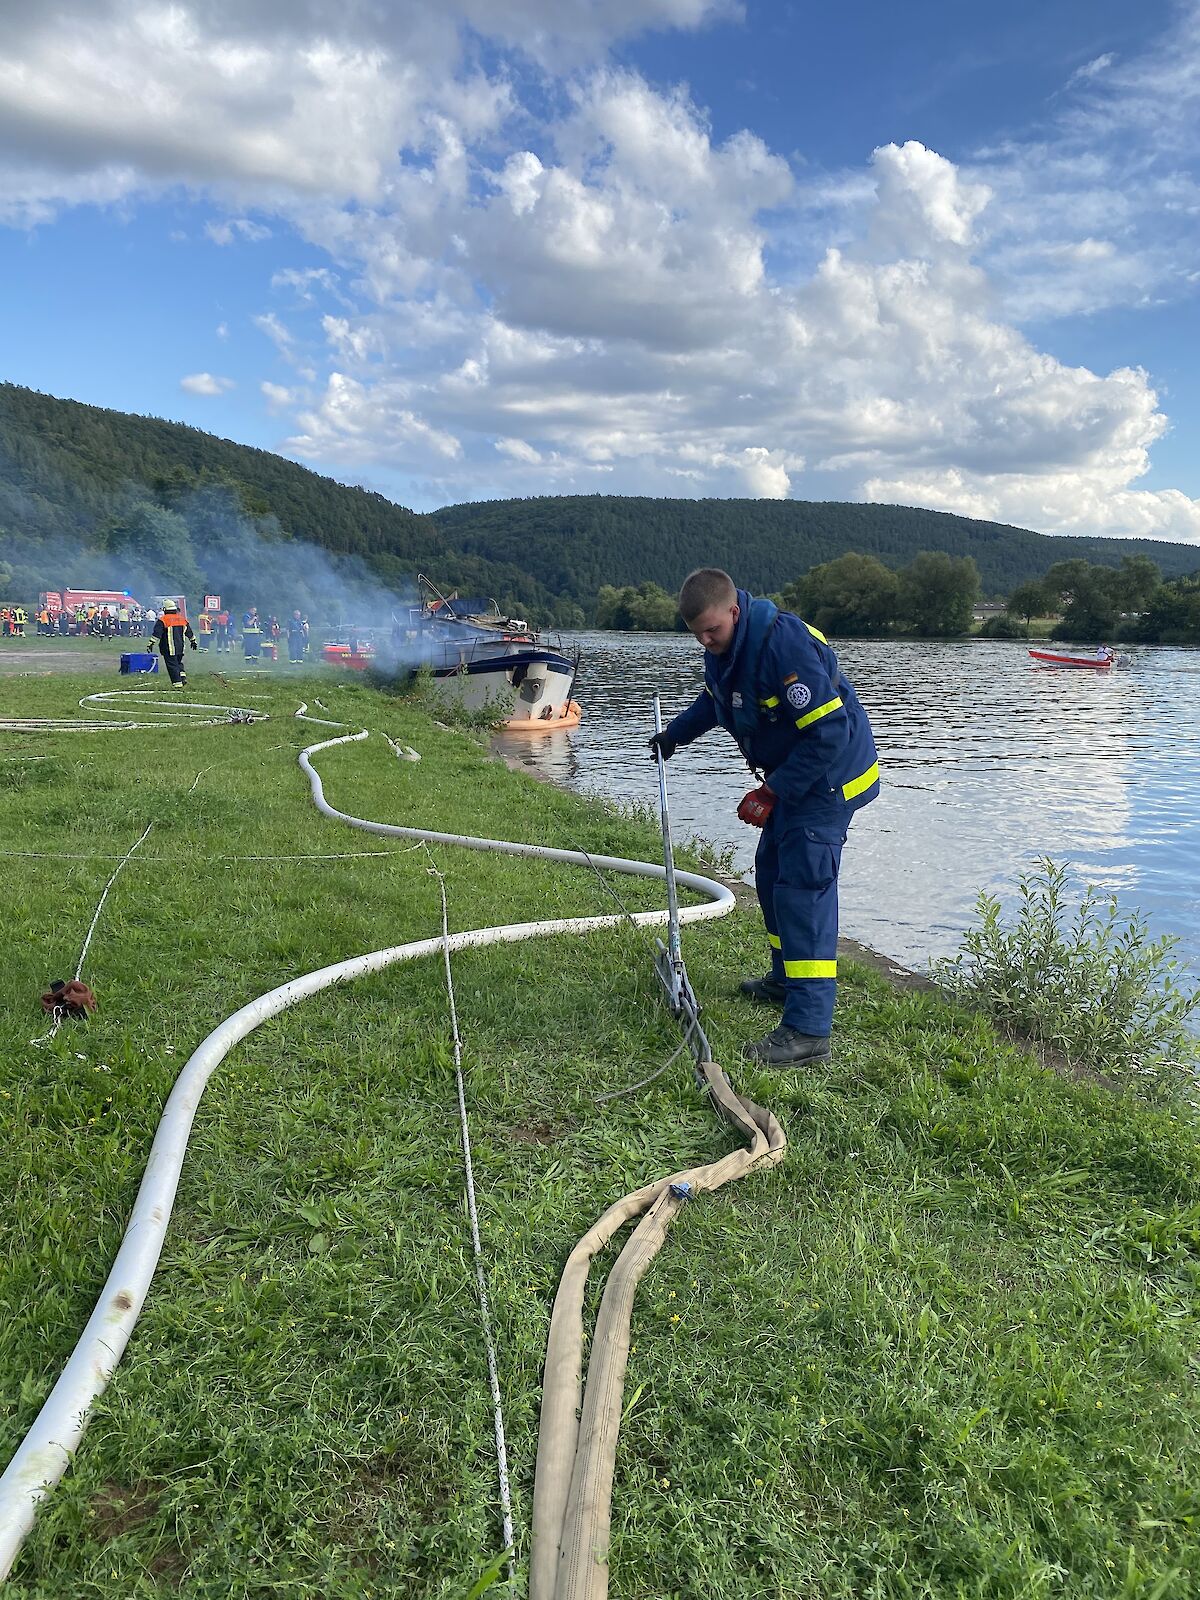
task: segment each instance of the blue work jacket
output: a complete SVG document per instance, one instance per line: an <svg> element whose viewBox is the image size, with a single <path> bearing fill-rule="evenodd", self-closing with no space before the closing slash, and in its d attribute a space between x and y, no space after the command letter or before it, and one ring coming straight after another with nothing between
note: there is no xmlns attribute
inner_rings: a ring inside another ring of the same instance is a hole
<svg viewBox="0 0 1200 1600"><path fill-rule="evenodd" d="M816 805L831 801L856 809L872 801L880 791L877 755L868 718L852 686L841 672L835 652L821 632L793 614L738 589L739 618L731 648L723 656L705 651L705 688L692 705L671 721L666 731L677 746L686 746L717 725L731 732L750 767L763 773L770 788L786 802Z"/></svg>

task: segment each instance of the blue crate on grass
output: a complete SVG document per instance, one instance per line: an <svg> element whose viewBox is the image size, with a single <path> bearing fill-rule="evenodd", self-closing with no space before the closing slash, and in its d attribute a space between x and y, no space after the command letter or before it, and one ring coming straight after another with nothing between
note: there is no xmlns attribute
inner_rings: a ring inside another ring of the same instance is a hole
<svg viewBox="0 0 1200 1600"><path fill-rule="evenodd" d="M120 654L120 674L147 673L156 673L158 669L158 656L152 652L132 652Z"/></svg>

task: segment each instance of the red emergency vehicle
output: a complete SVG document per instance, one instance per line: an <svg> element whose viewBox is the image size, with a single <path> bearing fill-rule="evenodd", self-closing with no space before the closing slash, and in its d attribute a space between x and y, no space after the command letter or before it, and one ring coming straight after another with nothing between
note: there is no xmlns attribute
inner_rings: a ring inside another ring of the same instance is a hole
<svg viewBox="0 0 1200 1600"><path fill-rule="evenodd" d="M39 609L45 608L50 611L52 620L56 620L61 611L66 610L70 616L80 607L108 607L114 611L118 606L134 604L134 599L129 591L74 588L65 588L59 591L43 591L39 597Z"/></svg>

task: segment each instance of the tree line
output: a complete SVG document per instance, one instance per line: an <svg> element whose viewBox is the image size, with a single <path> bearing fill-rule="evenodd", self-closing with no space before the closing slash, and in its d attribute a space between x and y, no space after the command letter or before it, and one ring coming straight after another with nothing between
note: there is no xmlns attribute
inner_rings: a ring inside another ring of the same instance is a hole
<svg viewBox="0 0 1200 1600"><path fill-rule="evenodd" d="M994 637L1028 636L1034 618L1057 617L1050 631L1051 639L1066 642L1119 642L1200 645L1200 569L1186 575L1165 578L1156 562L1140 555L1125 557L1117 568L1077 559L1055 563L1042 578L1019 585L1008 597L1004 613L986 622L981 632Z"/></svg>
<svg viewBox="0 0 1200 1600"><path fill-rule="evenodd" d="M1144 555L1125 556L1115 568L1075 558L1054 563L1043 576L1016 586L1000 612L985 621L978 631L984 638L1029 638L1034 619L1052 621L1048 636L1062 642L1124 642L1200 644L1200 571L1166 579L1156 563ZM871 556L852 552L814 567L772 597L831 635L880 638L888 636L954 637L970 634L981 585L973 559L923 551L896 573ZM674 596L649 581L637 586L601 586L596 611L597 627L621 630L669 631L683 628Z"/></svg>
<svg viewBox="0 0 1200 1600"><path fill-rule="evenodd" d="M981 585L974 559L924 550L897 573L872 556L852 552L816 566L772 596L780 605L801 615L828 634L874 636L902 633L930 637L946 637L968 633ZM603 629L665 631L682 628L674 596L649 581L636 587L601 586L597 599L596 624Z"/></svg>

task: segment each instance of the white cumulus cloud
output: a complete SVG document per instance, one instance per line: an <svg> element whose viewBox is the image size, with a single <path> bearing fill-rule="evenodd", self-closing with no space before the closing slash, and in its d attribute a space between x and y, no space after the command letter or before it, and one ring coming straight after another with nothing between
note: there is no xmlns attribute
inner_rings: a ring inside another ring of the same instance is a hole
<svg viewBox="0 0 1200 1600"><path fill-rule="evenodd" d="M235 380L222 376L216 376L207 372L201 372L184 376L180 380L180 387L190 394L209 397L217 396L227 392L235 387Z"/></svg>
<svg viewBox="0 0 1200 1600"><path fill-rule="evenodd" d="M1096 55L1065 78L1035 136L953 158L916 138L883 146L845 172L798 171L750 128L719 135L685 86L657 86L616 61L608 46L650 28L696 28L739 11L715 0L407 0L384 5L247 0L58 0L54 7L11 7L0 68L0 220L45 226L63 205L133 203L180 187L197 198L197 232L225 246L271 234L271 274L253 321L287 372L259 385L268 406L293 418L287 447L318 465L405 476L428 500L564 489L901 499L1066 532L1104 531L1198 540L1197 503L1177 490L1142 487L1167 421L1152 375L1128 364L1097 371L1059 359L1045 320L1195 293L1200 241L1200 5L1179 5L1168 30L1134 56ZM181 380L188 392L216 396L233 381L200 372ZM299 235L296 261L280 254Z"/></svg>
<svg viewBox="0 0 1200 1600"><path fill-rule="evenodd" d="M265 225L244 217L237 217L206 223L204 231L210 240L220 246L230 246L238 238L250 242L259 242L271 237L271 229Z"/></svg>

